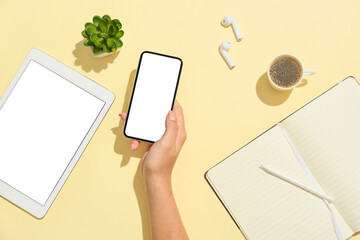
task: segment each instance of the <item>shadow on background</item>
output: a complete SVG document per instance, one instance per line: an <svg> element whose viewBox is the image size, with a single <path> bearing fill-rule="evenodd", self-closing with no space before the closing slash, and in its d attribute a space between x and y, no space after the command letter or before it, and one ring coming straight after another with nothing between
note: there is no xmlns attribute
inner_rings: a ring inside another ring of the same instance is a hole
<svg viewBox="0 0 360 240"><path fill-rule="evenodd" d="M256 92L260 100L266 104L272 106L276 106L281 104L285 102L289 97L292 91L293 90L290 90L283 92L278 91L272 88L269 83L268 80L267 72L263 73L265 74L262 74L258 81L256 85Z"/></svg>
<svg viewBox="0 0 360 240"><path fill-rule="evenodd" d="M26 213L32 217L33 217L38 220L42 220L45 216L46 214L41 218L39 218L29 212L17 205L6 198L2 196L0 196L0 198L4 199L5 200L9 203L21 210ZM50 210L51 209L47 210L50 211Z"/></svg>
<svg viewBox="0 0 360 240"><path fill-rule="evenodd" d="M300 82L302 83L299 83L296 87L296 88L303 87L307 85L308 81L307 79L304 79Z"/></svg>
<svg viewBox="0 0 360 240"><path fill-rule="evenodd" d="M81 66L82 68L85 72L89 72L92 70L95 72L100 72L108 67L109 64L113 63L115 59L119 54L119 52L117 52L111 55L101 58L95 58L90 51L91 51L89 47L85 47L83 44L84 40L83 40L76 43L75 48L72 52L76 59L74 63L76 67L77 66Z"/></svg>
<svg viewBox="0 0 360 240"><path fill-rule="evenodd" d="M140 143L139 148L133 152L130 148L131 143L131 139L126 138L123 133L124 125L125 122L119 118L119 122L118 126L111 129L116 136L114 147L115 153L122 155L122 161L119 167L125 167L129 162L131 157L137 158L141 159L145 152L147 151L148 147L145 143ZM134 177L133 186L136 196L141 216L142 224L143 240L150 240L151 236L147 204L146 197L141 177L140 170L140 162ZM124 104L121 112L118 113L127 113L132 91L135 78L136 74L135 68L130 74L124 100Z"/></svg>
<svg viewBox="0 0 360 240"><path fill-rule="evenodd" d="M128 164L131 157L140 158L143 156L147 149L147 145L143 143L140 143L139 147L140 148L135 151L130 150L131 140L131 139L126 138L123 133L125 122L119 118L119 125L116 127L111 129L116 136L114 147L114 152L123 156L122 161L120 167L124 167ZM124 100L124 104L121 112L118 113L127 113L130 100L134 82L136 73L136 72L135 68L130 74L129 80L126 91Z"/></svg>

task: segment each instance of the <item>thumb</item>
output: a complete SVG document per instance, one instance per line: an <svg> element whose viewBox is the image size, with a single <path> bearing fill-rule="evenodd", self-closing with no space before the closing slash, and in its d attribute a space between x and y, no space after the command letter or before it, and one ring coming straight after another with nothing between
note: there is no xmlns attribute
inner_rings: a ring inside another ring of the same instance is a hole
<svg viewBox="0 0 360 240"><path fill-rule="evenodd" d="M171 145L175 143L176 138L178 130L178 128L174 112L173 111L169 111L168 115L167 115L165 124L166 128L165 132L160 140L163 142Z"/></svg>

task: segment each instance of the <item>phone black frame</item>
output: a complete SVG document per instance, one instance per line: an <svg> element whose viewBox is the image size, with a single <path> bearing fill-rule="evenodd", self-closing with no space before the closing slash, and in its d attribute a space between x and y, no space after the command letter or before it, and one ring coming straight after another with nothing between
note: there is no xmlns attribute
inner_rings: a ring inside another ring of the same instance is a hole
<svg viewBox="0 0 360 240"><path fill-rule="evenodd" d="M129 136L126 134L126 130L128 119L130 112L133 98L138 76L138 74L140 71L141 64L143 55L146 53L151 54L153 54L165 57L172 58L179 60L180 60L180 67L177 80L176 85L174 92L174 95L171 107L171 110L173 110L174 105L175 101L181 73L182 69L183 63L182 59L173 56L162 54L149 51L145 51L141 53L137 69L132 92L127 113L127 118L126 118L124 127L123 132L124 136L131 139L145 142L154 143L154 141L146 140L148 139L143 139L131 136Z"/></svg>

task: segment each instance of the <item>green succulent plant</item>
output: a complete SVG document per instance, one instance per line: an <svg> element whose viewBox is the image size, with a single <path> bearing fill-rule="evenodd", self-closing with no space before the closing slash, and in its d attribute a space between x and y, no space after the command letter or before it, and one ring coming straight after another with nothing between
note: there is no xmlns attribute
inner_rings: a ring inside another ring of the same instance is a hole
<svg viewBox="0 0 360 240"><path fill-rule="evenodd" d="M117 19L111 19L109 15L104 15L102 18L97 15L93 16L93 23L89 22L85 24L85 30L83 30L81 34L85 38L84 45L88 47L94 46L92 50L94 55L98 55L103 51L108 53L115 52L118 48L123 46L123 42L119 39L124 35L124 30L121 30L122 26L121 22Z"/></svg>

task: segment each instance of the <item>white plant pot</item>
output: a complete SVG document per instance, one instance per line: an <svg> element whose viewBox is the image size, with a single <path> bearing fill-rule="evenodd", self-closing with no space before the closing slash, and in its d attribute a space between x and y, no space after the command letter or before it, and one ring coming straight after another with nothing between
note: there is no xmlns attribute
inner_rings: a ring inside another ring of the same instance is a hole
<svg viewBox="0 0 360 240"><path fill-rule="evenodd" d="M102 58L113 54L121 50L120 49L119 47L115 52L113 52L110 53L103 51L98 55L95 55L93 52L93 46L91 46L90 49L92 55L96 58Z"/></svg>

